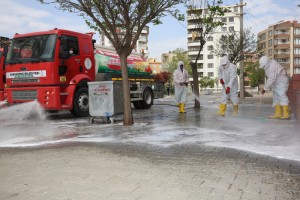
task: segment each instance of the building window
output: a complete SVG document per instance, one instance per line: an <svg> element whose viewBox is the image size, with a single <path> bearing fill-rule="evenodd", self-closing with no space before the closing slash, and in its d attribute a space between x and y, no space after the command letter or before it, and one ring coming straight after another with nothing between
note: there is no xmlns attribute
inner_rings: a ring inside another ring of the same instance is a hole
<svg viewBox="0 0 300 200"><path fill-rule="evenodd" d="M222 32L226 32L227 31L227 27L222 27Z"/></svg>
<svg viewBox="0 0 300 200"><path fill-rule="evenodd" d="M210 51L214 49L213 46L214 45L209 45L208 47L207 45L207 50L209 50Z"/></svg>
<svg viewBox="0 0 300 200"><path fill-rule="evenodd" d="M268 47L271 47L272 45L272 40L269 40L268 43Z"/></svg>
<svg viewBox="0 0 300 200"><path fill-rule="evenodd" d="M229 29L229 31L234 31L234 27L232 26L230 26Z"/></svg>
<svg viewBox="0 0 300 200"><path fill-rule="evenodd" d="M300 45L300 38L295 38L294 41L295 45Z"/></svg>
<svg viewBox="0 0 300 200"><path fill-rule="evenodd" d="M203 63L197 63L197 68L199 69L203 69Z"/></svg>
<svg viewBox="0 0 300 200"><path fill-rule="evenodd" d="M272 30L268 31L268 37L271 37L272 35Z"/></svg>
<svg viewBox="0 0 300 200"><path fill-rule="evenodd" d="M208 54L210 55L207 55L208 60L209 59L213 59L213 55L212 54Z"/></svg>
<svg viewBox="0 0 300 200"><path fill-rule="evenodd" d="M269 49L268 51L268 55L271 56L272 56L272 49Z"/></svg>
<svg viewBox="0 0 300 200"><path fill-rule="evenodd" d="M213 77L214 76L214 72L208 72L208 77Z"/></svg>
<svg viewBox="0 0 300 200"><path fill-rule="evenodd" d="M300 48L294 48L294 54L300 54Z"/></svg>
<svg viewBox="0 0 300 200"><path fill-rule="evenodd" d="M213 37L211 36L210 36L206 39L209 41L213 41Z"/></svg>
<svg viewBox="0 0 300 200"><path fill-rule="evenodd" d="M265 40L266 38L266 33L262 33L264 34L259 35L258 39L259 37L259 40Z"/></svg>
<svg viewBox="0 0 300 200"><path fill-rule="evenodd" d="M223 18L221 19L223 23L226 23L227 22L227 18Z"/></svg>
<svg viewBox="0 0 300 200"><path fill-rule="evenodd" d="M213 68L214 67L214 63L208 63L208 68Z"/></svg>
<svg viewBox="0 0 300 200"><path fill-rule="evenodd" d="M294 64L295 64L299 65L300 63L300 58L294 58Z"/></svg>
<svg viewBox="0 0 300 200"><path fill-rule="evenodd" d="M199 77L203 77L203 72L199 72Z"/></svg>
<svg viewBox="0 0 300 200"><path fill-rule="evenodd" d="M229 22L234 22L234 17L229 17Z"/></svg>
<svg viewBox="0 0 300 200"><path fill-rule="evenodd" d="M300 28L296 28L294 32L296 36L297 35L300 35Z"/></svg>
<svg viewBox="0 0 300 200"><path fill-rule="evenodd" d="M234 12L238 13L236 12L238 12L238 7L234 7Z"/></svg>

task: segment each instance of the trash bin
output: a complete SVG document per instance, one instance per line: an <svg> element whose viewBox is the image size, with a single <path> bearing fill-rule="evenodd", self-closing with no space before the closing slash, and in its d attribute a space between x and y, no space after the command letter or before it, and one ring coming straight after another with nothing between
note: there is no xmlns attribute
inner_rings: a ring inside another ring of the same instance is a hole
<svg viewBox="0 0 300 200"><path fill-rule="evenodd" d="M124 111L123 106L123 100L122 83L119 81L101 81L97 82L88 82L89 96L89 106L90 122L92 122L93 123L95 118L106 118L107 122L111 122L113 120L112 117L118 114L123 114Z"/></svg>

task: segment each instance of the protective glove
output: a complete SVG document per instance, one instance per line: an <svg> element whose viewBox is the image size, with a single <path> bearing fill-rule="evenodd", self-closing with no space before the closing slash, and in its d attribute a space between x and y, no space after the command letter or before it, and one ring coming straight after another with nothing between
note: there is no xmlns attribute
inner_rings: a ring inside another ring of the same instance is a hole
<svg viewBox="0 0 300 200"><path fill-rule="evenodd" d="M263 89L262 92L262 94L265 94L266 90Z"/></svg>
<svg viewBox="0 0 300 200"><path fill-rule="evenodd" d="M230 87L227 87L226 90L226 94L229 94L230 92Z"/></svg>
<svg viewBox="0 0 300 200"><path fill-rule="evenodd" d="M220 82L223 86L224 84L224 80L222 79L220 79Z"/></svg>

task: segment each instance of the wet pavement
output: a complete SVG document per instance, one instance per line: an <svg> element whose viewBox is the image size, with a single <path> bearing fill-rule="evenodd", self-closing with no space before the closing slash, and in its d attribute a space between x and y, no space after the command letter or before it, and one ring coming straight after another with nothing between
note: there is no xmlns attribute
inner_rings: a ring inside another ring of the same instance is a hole
<svg viewBox="0 0 300 200"><path fill-rule="evenodd" d="M131 126L122 126L122 116L115 116L116 123L107 124L104 118L95 119L95 123L89 123L89 118L74 119L67 113L43 116L36 104L28 105L27 111L34 110L39 114L29 121L28 117L33 113L22 113L22 107L3 113L0 118L2 122L0 126L0 177L2 181L0 188L0 199L256 199L300 199L300 145L299 122L294 119L287 121L266 119L273 112L270 96L247 98L241 102L239 116L232 116L232 106L228 103L228 109L225 117L218 117L218 95L202 95L201 100L201 110L194 110L191 96L187 108L187 114L179 114L171 96L155 101L155 105L149 110L133 110L135 124Z"/></svg>

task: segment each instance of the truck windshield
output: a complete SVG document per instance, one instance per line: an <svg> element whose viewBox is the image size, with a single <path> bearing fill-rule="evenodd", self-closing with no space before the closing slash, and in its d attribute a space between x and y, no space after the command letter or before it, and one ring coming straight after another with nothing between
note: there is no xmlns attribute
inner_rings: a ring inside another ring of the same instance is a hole
<svg viewBox="0 0 300 200"><path fill-rule="evenodd" d="M19 38L16 38L12 40L10 49L9 50L7 57L7 63L12 64L20 63L37 62L49 62L54 60L54 52L57 35L42 35L38 36L35 36Z"/></svg>

